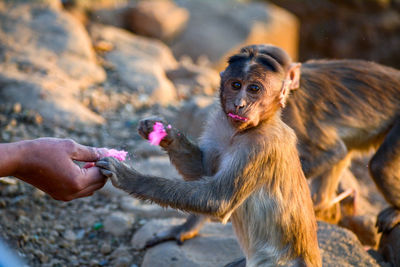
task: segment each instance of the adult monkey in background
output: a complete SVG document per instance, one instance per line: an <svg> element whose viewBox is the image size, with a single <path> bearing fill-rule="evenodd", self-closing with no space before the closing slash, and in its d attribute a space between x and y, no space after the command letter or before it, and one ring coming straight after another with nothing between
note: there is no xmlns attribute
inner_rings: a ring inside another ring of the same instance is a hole
<svg viewBox="0 0 400 267"><path fill-rule="evenodd" d="M377 222L379 231L389 232L400 220L400 71L371 62L359 60L315 60L302 63L300 75L289 75L291 94L283 111L282 118L298 135L298 148L303 169L306 177L311 179L311 190L317 218L336 223L340 218L334 201L340 177L343 171L350 163L353 152L362 152L377 149L369 164L370 172L378 188L386 199L393 206L380 213ZM150 246L166 240L175 239L180 242L195 236L204 222L204 218L191 214L185 224L174 227L167 231L159 233L146 244ZM270 45L257 45L243 48L238 56L251 48L273 59L287 69L291 65L289 56L280 48ZM186 174L185 170L179 168L179 162L184 160L184 156L180 156L169 148L168 144L162 143L162 147L168 152L172 162L176 165L184 178ZM228 73L222 73L222 81L227 78ZM142 137L148 137L142 133Z"/></svg>
<svg viewBox="0 0 400 267"><path fill-rule="evenodd" d="M240 244L247 259L234 262L229 266L321 266L321 259L317 239L315 216L308 186L302 170L296 147L296 137L294 131L281 121L281 107L285 105L286 98L290 90L289 86L290 78L297 76L299 66L290 64L282 54L276 54L272 57L252 48L247 48L240 54L230 58L229 65L222 76L220 92L220 106L208 122L198 147L173 128L167 130L168 134L161 144L169 153L171 160L182 174L186 181L143 175L127 165L111 158L102 159L95 164L102 169L102 173L111 178L113 185L141 199L150 200L164 206L168 206L213 217L223 222L231 221ZM157 120L148 119L141 122L139 129L140 133L147 138Z"/></svg>

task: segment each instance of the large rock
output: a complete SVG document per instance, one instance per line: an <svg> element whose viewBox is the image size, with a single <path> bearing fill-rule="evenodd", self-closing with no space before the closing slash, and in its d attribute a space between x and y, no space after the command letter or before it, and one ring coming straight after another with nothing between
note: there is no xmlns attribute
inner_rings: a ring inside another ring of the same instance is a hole
<svg viewBox="0 0 400 267"><path fill-rule="evenodd" d="M146 98L148 104L158 103L163 105L167 105L176 100L176 90L174 86L166 76L165 71L172 68L176 67L177 63L174 57L168 47L159 41L153 40L143 37L137 36L127 31L110 26L93 25L91 29L91 35L95 42L103 41L112 44L112 50L105 54L105 59L112 64L116 71L120 80L131 92L139 94Z"/></svg>
<svg viewBox="0 0 400 267"><path fill-rule="evenodd" d="M154 266L168 266L172 267L177 266L221 266L243 256L235 237L231 224L208 223L200 232L200 236L187 241L181 247L173 241L163 243L147 250L141 267ZM319 222L318 237L324 267L349 266L380 266L375 259L370 256L365 250L354 234L347 230L335 225ZM182 223L182 220L174 219L167 220L154 220L149 222L136 232L132 239L132 246L140 250L144 245L146 241L156 233L168 229L168 227Z"/></svg>
<svg viewBox="0 0 400 267"><path fill-rule="evenodd" d="M179 246L173 241L164 243L152 248L147 251L141 267L154 266L206 267L222 266L242 256L243 255L233 233L231 224L224 225L217 223L208 223L200 232L200 236L185 242L184 246ZM172 226L183 222L183 220L173 219L169 220L152 220L136 232L132 240L132 246L138 249L142 248L146 240L159 231L165 230Z"/></svg>
<svg viewBox="0 0 400 267"><path fill-rule="evenodd" d="M186 9L178 7L173 1L167 0L154 0L152 1L140 1L126 13L126 23L129 29L138 34L167 41L171 39L183 30L189 17L189 13Z"/></svg>
<svg viewBox="0 0 400 267"><path fill-rule="evenodd" d="M190 18L187 26L183 33L174 40L172 47L174 54L178 57L184 55L188 55L196 60L201 56L206 55L216 68L220 70L224 68L226 64L226 57L235 52L241 47L245 45L259 43L271 43L281 47L287 51L293 58L297 58L298 28L298 23L296 18L289 13L271 4L259 3L241 3L237 1L213 1L209 0L199 1L195 1L181 0L176 3L190 11Z"/></svg>
<svg viewBox="0 0 400 267"><path fill-rule="evenodd" d="M208 96L197 96L183 103L182 106L174 119L174 126L182 132L186 134L190 138L194 139L198 139L203 131L206 124L207 119L209 115L212 111L217 102L216 97Z"/></svg>
<svg viewBox="0 0 400 267"><path fill-rule="evenodd" d="M0 4L0 84L2 88L0 102L20 102L22 106L38 111L43 117L45 122L53 122L69 126L79 122L98 124L104 122L103 118L89 110L77 100L81 90L94 83L102 82L105 78L105 71L96 64L95 54L92 48L90 39L83 26L67 13L48 5L42 4L38 0L28 4Z"/></svg>
<svg viewBox="0 0 400 267"><path fill-rule="evenodd" d="M204 66L195 65L189 60L180 60L178 68L167 71L167 76L174 84L177 89L178 94L180 99L189 99L195 95L214 95L219 87L220 81L220 77L217 71Z"/></svg>

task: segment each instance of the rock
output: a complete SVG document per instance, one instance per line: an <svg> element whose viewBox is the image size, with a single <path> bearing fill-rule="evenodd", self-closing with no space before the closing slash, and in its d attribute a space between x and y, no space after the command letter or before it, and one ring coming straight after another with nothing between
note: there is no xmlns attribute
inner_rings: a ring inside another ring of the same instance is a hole
<svg viewBox="0 0 400 267"><path fill-rule="evenodd" d="M323 266L329 267L340 266L346 267L347 266L379 266L375 259L374 259L366 252L354 233L338 226L322 222L318 222L318 239L323 261Z"/></svg>
<svg viewBox="0 0 400 267"><path fill-rule="evenodd" d="M87 33L82 25L66 12L42 5L35 1L28 4L10 4L0 5L0 37L1 49L0 82L1 90L0 103L19 103L23 109L31 109L37 111L43 118L44 122L57 123L64 126L71 127L78 122L93 124L99 124L104 122L103 118L89 110L78 101L77 97L81 89L105 79L105 71L97 65L94 51Z"/></svg>
<svg viewBox="0 0 400 267"><path fill-rule="evenodd" d="M119 267L129 267L131 265L132 257L128 256L124 256L126 257L121 257L117 259L114 261L114 265L112 266Z"/></svg>
<svg viewBox="0 0 400 267"><path fill-rule="evenodd" d="M216 102L216 97L206 96L195 96L188 101L184 102L177 115L174 119L174 126L182 132L186 134L189 138L198 139L202 132L207 120L208 116L212 111Z"/></svg>
<svg viewBox="0 0 400 267"><path fill-rule="evenodd" d="M107 217L104 222L104 230L114 235L115 236L121 236L125 234L131 230L134 220L133 216L130 214L123 213L119 212L114 212Z"/></svg>
<svg viewBox="0 0 400 267"><path fill-rule="evenodd" d="M114 260L112 266L125 267L129 267L132 262L132 258L131 253L128 248L122 245L116 249L111 255L111 259L112 257Z"/></svg>
<svg viewBox="0 0 400 267"><path fill-rule="evenodd" d="M112 250L112 248L110 244L108 243L103 243L100 249L101 253L105 255L110 253Z"/></svg>
<svg viewBox="0 0 400 267"><path fill-rule="evenodd" d="M91 213L85 213L87 214L83 214L79 219L79 223L81 227L86 228L91 228L95 223L98 219Z"/></svg>
<svg viewBox="0 0 400 267"><path fill-rule="evenodd" d="M66 230L63 235L66 240L71 241L75 241L77 238L75 233L71 230Z"/></svg>
<svg viewBox="0 0 400 267"><path fill-rule="evenodd" d="M178 93L179 99L188 99L196 95L206 95L210 96L215 94L219 87L220 81L220 77L217 71L204 66L199 66L194 64L190 61L181 61L179 65L176 69L172 69L167 72L167 76L174 84L177 89Z"/></svg>
<svg viewBox="0 0 400 267"><path fill-rule="evenodd" d="M129 194L125 192L124 191L117 188L112 185L111 181L107 181L104 187L99 190L100 193L108 197L114 197L125 196Z"/></svg>
<svg viewBox="0 0 400 267"><path fill-rule="evenodd" d="M101 40L109 42L113 45L114 49L105 55L105 59L112 64L122 83L132 92L141 95L148 104L153 104L158 103L162 105L166 105L170 104L176 100L176 90L173 84L167 78L164 71L175 67L177 63L168 47L159 41L152 40L132 34L127 31L110 26L93 25L91 29L91 34L94 42Z"/></svg>
<svg viewBox="0 0 400 267"><path fill-rule="evenodd" d="M34 4L46 7L50 7L56 9L60 9L62 8L61 1L57 0L14 0L8 2L12 2L20 4L29 3L34 3Z"/></svg>
<svg viewBox="0 0 400 267"><path fill-rule="evenodd" d="M300 41L299 52L302 60L321 58L353 58L371 60L394 67L400 68L400 55L397 51L400 44L400 35L398 34L400 29L400 2L396 0L378 0L360 1L356 0L346 1L316 0L305 1L289 0L270 0L293 13L300 19ZM321 42L322 39L329 40L329 42Z"/></svg>
<svg viewBox="0 0 400 267"><path fill-rule="evenodd" d="M142 161L138 161L133 164L133 165L138 171L146 174L151 175L168 178L169 179L181 179L179 174L175 168L170 162L169 158L165 155L161 157L151 157L146 160Z"/></svg>
<svg viewBox="0 0 400 267"><path fill-rule="evenodd" d="M154 204L143 204L138 200L130 196L126 196L121 198L120 203L121 208L123 211L132 213L136 216L145 219L163 218L180 217L186 217L186 214L180 211L170 208L163 208L158 205Z"/></svg>
<svg viewBox="0 0 400 267"><path fill-rule="evenodd" d="M222 266L242 256L242 253L237 242L230 224L224 225L217 223L208 223L200 232L199 236L193 239L185 241L184 246L179 246L173 241L163 243L147 250L141 267L154 266ZM343 228L322 222L319 222L318 237L324 267L345 266L379 266L375 259L365 251L363 247L354 234ZM132 246L136 249L141 249L144 245L146 241L156 233L183 222L183 220L173 219L167 220L152 220L136 232L131 242Z"/></svg>
<svg viewBox="0 0 400 267"><path fill-rule="evenodd" d="M217 223L208 223L200 232L200 236L185 242L184 246L178 246L174 241L164 243L152 248L148 249L142 263L141 267L154 266L222 266L242 256L242 253L233 233L231 224L224 225ZM148 223L136 233L132 240L133 247L142 246L142 244L155 233L169 228L169 227L183 222L183 220L171 219L173 220L153 220Z"/></svg>
<svg viewBox="0 0 400 267"><path fill-rule="evenodd" d="M387 233L383 233L379 244L379 251L383 256L386 261L391 263L393 267L394 266L400 266L400 224L396 225L391 231Z"/></svg>
<svg viewBox="0 0 400 267"><path fill-rule="evenodd" d="M218 70L222 70L226 65L227 56L235 52L241 47L248 44L263 43L270 43L282 47L295 59L297 58L298 26L297 19L292 15L286 11L271 4L250 2L248 3L241 3L237 1L175 1L190 12L190 18L186 30L173 41L172 48L174 53L178 58L185 54L196 60L205 54Z"/></svg>
<svg viewBox="0 0 400 267"><path fill-rule="evenodd" d="M157 156L163 156L165 155L165 151L162 150L160 146L156 146L152 145L147 141L140 141L135 147L133 153L135 157L144 158L152 157Z"/></svg>
<svg viewBox="0 0 400 267"><path fill-rule="evenodd" d="M144 0L138 2L135 6L126 13L126 22L129 29L138 34L166 41L171 39L181 32L186 25L186 23L189 17L189 12L185 9L177 6L173 1L167 0L143 1Z"/></svg>
<svg viewBox="0 0 400 267"><path fill-rule="evenodd" d="M91 11L91 20L94 22L108 25L120 28L127 28L126 25L126 18L127 14L130 9L127 5L123 5L119 6L110 8L95 8L97 9Z"/></svg>

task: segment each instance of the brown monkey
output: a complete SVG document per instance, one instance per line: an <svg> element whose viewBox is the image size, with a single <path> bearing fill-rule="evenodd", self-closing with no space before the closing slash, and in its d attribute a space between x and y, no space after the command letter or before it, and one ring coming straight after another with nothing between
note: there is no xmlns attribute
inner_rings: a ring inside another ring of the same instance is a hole
<svg viewBox="0 0 400 267"><path fill-rule="evenodd" d="M230 58L228 66L221 78L220 105L209 121L198 148L175 129L167 129L168 135L161 145L167 150L172 160L187 181L169 180L164 178L144 175L112 158L105 158L95 164L102 169L102 173L111 178L113 184L140 199L150 200L163 206L167 206L213 217L224 223L230 219L239 242L246 256L246 261L242 260L233 263L229 266L302 266L321 266L321 261L316 232L316 223L309 189L302 170L296 147L296 137L294 131L281 121L281 109L290 90L289 83L298 77L299 66L288 61L284 54L276 53L271 56L251 47ZM139 132L146 138L157 120L149 119L141 122Z"/></svg>
<svg viewBox="0 0 400 267"><path fill-rule="evenodd" d="M300 77L293 77L290 87L292 91L282 114L282 120L295 130L298 138L298 149L304 173L311 181L311 191L315 207L317 218L336 223L340 218L340 211L335 203L338 184L342 173L349 165L354 152L364 152L376 148L376 153L372 158L369 165L371 175L380 191L392 206L380 213L377 220L378 230L388 232L400 222L400 71L395 69L370 62L359 60L315 60L302 63ZM146 245L150 246L168 239L176 239L180 242L188 238L195 236L205 219L191 215L186 223L159 234ZM273 57L281 57L290 62L289 56L280 48L270 45L254 45L243 49L256 49L262 54Z"/></svg>

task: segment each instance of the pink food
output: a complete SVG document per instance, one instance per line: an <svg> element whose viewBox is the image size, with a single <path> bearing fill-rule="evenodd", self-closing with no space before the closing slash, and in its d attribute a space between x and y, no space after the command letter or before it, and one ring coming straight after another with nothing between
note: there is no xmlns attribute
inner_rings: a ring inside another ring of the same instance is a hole
<svg viewBox="0 0 400 267"><path fill-rule="evenodd" d="M248 119L249 118L242 117L238 115L232 113L228 113L228 116L234 119L243 121L247 121Z"/></svg>
<svg viewBox="0 0 400 267"><path fill-rule="evenodd" d="M125 161L128 152L127 151L112 149L107 149L105 154L102 156L107 157L113 157L121 161Z"/></svg>
<svg viewBox="0 0 400 267"><path fill-rule="evenodd" d="M113 149L101 148L97 150L101 153L101 157L113 157L121 161L125 161L128 153L127 151ZM93 162L88 162L82 167L85 168L90 168L95 166L95 163Z"/></svg>
<svg viewBox="0 0 400 267"><path fill-rule="evenodd" d="M153 127L153 131L149 134L149 140L150 144L155 145L159 145L161 141L167 134L162 123L158 122L156 122Z"/></svg>

